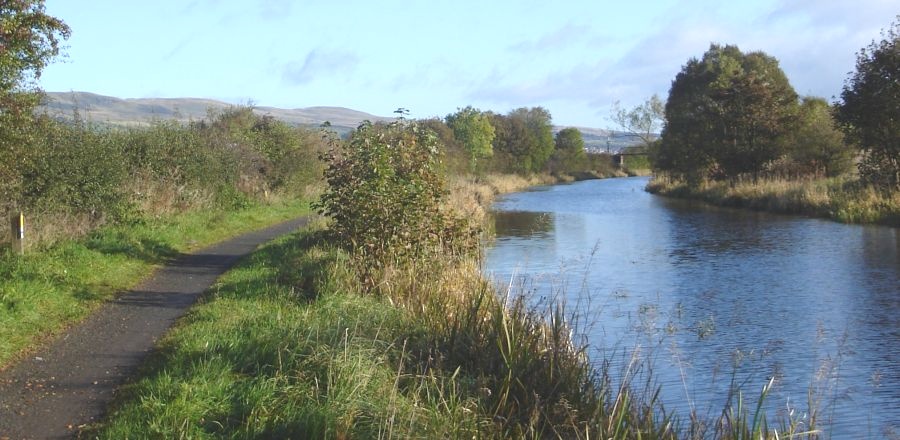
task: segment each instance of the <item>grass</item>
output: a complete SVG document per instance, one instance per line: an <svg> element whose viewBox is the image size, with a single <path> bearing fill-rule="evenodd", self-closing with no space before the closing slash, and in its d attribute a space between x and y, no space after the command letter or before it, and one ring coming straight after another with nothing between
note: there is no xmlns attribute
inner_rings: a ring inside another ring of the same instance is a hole
<svg viewBox="0 0 900 440"><path fill-rule="evenodd" d="M276 223L308 212L308 203L299 201L286 201L267 205L259 205L234 212L214 211L196 211L161 219L101 228L80 239L61 241L54 244L29 250L23 257L6 252L0 253L0 367L8 364L73 323L82 319L106 300L135 285L160 264L177 255L240 233Z"/></svg>
<svg viewBox="0 0 900 440"><path fill-rule="evenodd" d="M472 417L478 401L460 396L452 380L427 372L407 372L412 352L427 341L429 331L411 315L382 298L341 293L342 288L334 282L343 256L321 243L314 232L305 232L272 243L222 279L204 303L193 310L175 331L162 342L162 350L145 369L146 377L124 389L124 398L109 423L86 435L107 438L448 438L471 437L485 421Z"/></svg>
<svg viewBox="0 0 900 440"><path fill-rule="evenodd" d="M223 278L217 286L162 343L160 351L145 368L142 378L123 390L109 420L83 434L87 438L586 438L602 433L607 438L673 438L672 424L659 414L653 402L632 394L626 384L610 386L607 379L598 376L567 327L568 317L560 307L540 315L521 298L499 298L480 277L477 266L462 265L395 268L381 275L380 294L361 295L348 256L327 244L318 230L301 232L268 245Z"/></svg>
<svg viewBox="0 0 900 440"><path fill-rule="evenodd" d="M665 411L658 402L659 390L650 379L637 384L644 362L636 355L615 382L610 376L611 362L588 359L586 341L571 330L584 318L553 301L537 307L527 298L510 291L496 292L482 277L477 261L426 261L379 269L375 290L363 287L353 259L330 244L320 224L265 246L224 277L164 340L137 380L122 389L108 419L82 433L83 438L557 438L669 439L684 438L741 439L816 438L817 432L804 432L799 420L785 419L774 429L761 410L769 388L764 388L752 407L737 388L716 420L681 420Z"/></svg>
<svg viewBox="0 0 900 440"><path fill-rule="evenodd" d="M847 223L870 223L900 226L900 191L887 193L859 183L856 179L844 177L839 178L799 180L765 179L757 181L743 181L735 183L707 181L694 188L682 181L659 178L652 180L647 188L649 192L672 197L698 199L715 205L827 218Z"/></svg>
<svg viewBox="0 0 900 440"><path fill-rule="evenodd" d="M320 230L314 228L283 238L264 247L226 275L163 341L136 381L122 388L107 420L88 428L80 437L101 439L138 438L482 438L745 439L816 438L817 432L790 418L771 425L762 410L770 385L749 406L741 390L735 387L719 417L712 421L693 419L683 423L658 403L659 389L650 381L636 383L644 362L635 355L616 384L609 378L610 363L587 360L584 343L569 331L577 317L558 305L539 310L529 306L524 297L498 296L481 280L476 266L400 268L382 276L381 294L360 294L348 255L329 245Z"/></svg>

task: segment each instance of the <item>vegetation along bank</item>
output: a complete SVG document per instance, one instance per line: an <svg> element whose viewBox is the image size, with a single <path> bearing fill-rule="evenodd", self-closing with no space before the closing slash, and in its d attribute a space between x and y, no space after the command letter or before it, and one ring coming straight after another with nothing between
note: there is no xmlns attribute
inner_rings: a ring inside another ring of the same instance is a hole
<svg viewBox="0 0 900 440"><path fill-rule="evenodd" d="M80 120L61 122L31 112L39 94L21 84L26 75L2 81L0 209L26 212L34 219L36 235L24 257L4 253L0 316L14 333L3 337L6 363L146 274L149 267L179 252L226 234L301 213L307 200L329 220L267 246L226 277L164 341L140 377L124 388L107 421L87 428L86 437L113 438L155 437L330 438L410 437L617 438L772 438L816 436L814 421L790 414L773 421L735 392L716 421L675 416L657 404L654 385L612 379L602 360L587 359L585 342L572 329L578 314L555 303L538 308L515 292L496 291L479 273L483 205L503 186L494 173L575 175L615 173L608 156L585 154L578 130L552 131L550 112L538 106L497 114L467 107L442 119L362 125L345 140L318 129L292 127L247 109L234 109L189 125L159 122L147 128L112 128ZM666 107L666 124L652 157L655 168L670 178L695 186L706 181L760 180L784 167L786 175L809 165L825 176L845 169L845 141L834 158L808 160L777 149L785 135L779 124L796 121L802 107L813 123L831 110L811 98L800 105L774 59L761 53L743 54L733 46L713 46L703 60L691 60L675 80ZM862 148L858 184L880 193L896 190L896 152L881 150L884 139L870 136L850 105L841 133ZM69 35L63 23L50 20L41 25L49 48L38 65L3 71L36 72L56 51L56 38ZM713 122L690 120L695 90L706 90L699 103L716 102ZM716 80L683 89L678 84L700 71L721 74ZM124 281L110 281L102 275L125 270ZM738 122L756 117L751 131ZM239 226L227 220L245 218Z"/></svg>
<svg viewBox="0 0 900 440"><path fill-rule="evenodd" d="M661 137L649 143L651 160L656 176L647 189L661 195L701 199L714 204L820 216L847 222L881 223L900 227L900 69L900 21L900 17L882 35L882 39L862 49L857 56L856 70L846 80L839 101L832 104L821 98L797 96L775 58L761 52L742 53L736 46L712 45L702 58L689 60L673 81L663 112L652 112L650 102L632 111L632 115L664 118Z"/></svg>

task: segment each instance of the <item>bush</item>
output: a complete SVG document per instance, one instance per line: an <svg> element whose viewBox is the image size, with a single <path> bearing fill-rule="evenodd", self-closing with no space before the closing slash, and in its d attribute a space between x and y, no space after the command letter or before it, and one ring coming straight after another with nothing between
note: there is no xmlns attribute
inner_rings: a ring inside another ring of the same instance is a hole
<svg viewBox="0 0 900 440"><path fill-rule="evenodd" d="M239 209L276 193L291 198L303 197L321 177L321 167L316 157L323 143L318 132L290 126L270 117L257 115L248 108L238 108L210 115L211 120L185 124L174 121L153 121L146 127L117 127L84 121L76 111L71 120L59 121L46 116L23 118L12 125L0 125L0 212L7 213L20 210L36 221L31 223L32 245L82 235L104 224L126 222L198 209Z"/></svg>
<svg viewBox="0 0 900 440"><path fill-rule="evenodd" d="M337 241L368 267L383 267L392 262L427 256L437 253L463 254L476 249L475 230L466 222L441 208L447 195L444 176L439 173L441 158L435 135L416 124L394 123L387 125L374 125L368 122L361 125L352 135L348 142L335 143L332 149L321 156L327 165L325 176L328 186L317 205L319 212L332 218L334 222L331 228Z"/></svg>

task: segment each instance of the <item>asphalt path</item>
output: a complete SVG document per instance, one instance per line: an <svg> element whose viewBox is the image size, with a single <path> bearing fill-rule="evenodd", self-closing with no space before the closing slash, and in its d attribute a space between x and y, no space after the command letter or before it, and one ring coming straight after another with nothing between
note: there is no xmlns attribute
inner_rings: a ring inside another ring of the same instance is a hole
<svg viewBox="0 0 900 440"><path fill-rule="evenodd" d="M131 376L165 333L224 272L263 243L304 226L308 219L300 218L261 230L249 233L177 258L132 290L105 304L83 322L69 329L58 338L17 364L0 373L0 440L27 439L69 439L76 436L80 427L101 419L117 388Z"/></svg>

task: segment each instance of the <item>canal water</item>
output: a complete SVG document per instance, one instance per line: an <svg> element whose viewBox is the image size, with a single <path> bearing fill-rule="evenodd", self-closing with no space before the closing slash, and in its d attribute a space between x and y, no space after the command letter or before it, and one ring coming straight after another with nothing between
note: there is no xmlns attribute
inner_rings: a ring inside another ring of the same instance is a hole
<svg viewBox="0 0 900 440"><path fill-rule="evenodd" d="M586 335L593 361L608 363L619 380L626 375L639 385L648 378L660 387L664 406L685 421L691 411L706 418L718 418L733 383L739 385L752 414L763 386L774 380L766 402L770 426L790 410L796 419L815 412L817 427L825 431L824 438L900 438L900 230L888 227L848 225L822 220L710 207L699 203L653 196L644 191L647 177L588 181L544 187L505 196L493 205L497 238L486 249L485 271L500 286L529 295L536 305L549 298L563 300L578 317L577 328Z"/></svg>

